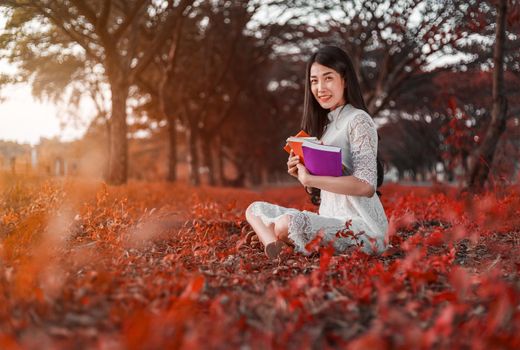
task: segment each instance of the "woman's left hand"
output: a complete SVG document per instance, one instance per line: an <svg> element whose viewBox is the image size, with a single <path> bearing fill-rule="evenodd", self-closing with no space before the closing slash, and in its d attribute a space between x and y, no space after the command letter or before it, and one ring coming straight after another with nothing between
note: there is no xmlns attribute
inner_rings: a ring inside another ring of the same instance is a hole
<svg viewBox="0 0 520 350"><path fill-rule="evenodd" d="M303 186L308 186L308 182L311 175L308 171L305 166L300 163L296 165L298 172L297 170L298 179Z"/></svg>

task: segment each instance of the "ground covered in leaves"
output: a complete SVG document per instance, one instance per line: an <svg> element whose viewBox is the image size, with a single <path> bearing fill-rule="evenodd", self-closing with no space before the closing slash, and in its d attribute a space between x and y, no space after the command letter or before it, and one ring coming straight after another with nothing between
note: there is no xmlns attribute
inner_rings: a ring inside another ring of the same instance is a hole
<svg viewBox="0 0 520 350"><path fill-rule="evenodd" d="M98 183L4 178L0 184L0 349L85 348L113 349L204 348L332 348L373 349L398 348L520 348L520 191L516 187L480 195L461 195L451 188L387 185L382 189L384 206L390 221L389 250L381 256L368 256L356 249L341 255L333 255L330 248L316 246L313 254L307 257L286 250L280 260L268 261L259 244L245 241L244 210L251 201L260 199L298 208L314 209L300 188L276 188L262 191L210 188L195 189L185 185L134 183L114 188Z"/></svg>

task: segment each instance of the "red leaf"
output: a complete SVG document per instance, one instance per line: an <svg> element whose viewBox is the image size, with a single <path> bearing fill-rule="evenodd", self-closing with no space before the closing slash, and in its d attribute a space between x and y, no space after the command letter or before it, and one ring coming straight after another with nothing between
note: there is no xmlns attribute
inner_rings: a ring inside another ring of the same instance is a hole
<svg viewBox="0 0 520 350"><path fill-rule="evenodd" d="M330 244L320 249L320 272L323 273L325 272L330 264L331 258L333 256L334 252L334 247Z"/></svg>
<svg viewBox="0 0 520 350"><path fill-rule="evenodd" d="M449 304L441 311L439 316L436 321L433 328L437 334L442 336L447 337L452 333L452 325L455 314L455 310L453 305Z"/></svg>
<svg viewBox="0 0 520 350"><path fill-rule="evenodd" d="M459 299L464 300L466 297L467 293L471 286L471 278L465 269L455 266L451 271L449 278L451 283L455 289L458 295Z"/></svg>
<svg viewBox="0 0 520 350"><path fill-rule="evenodd" d="M371 332L373 333L368 333L356 339L350 343L349 349L354 350L375 349L379 349L383 350L388 348L387 342L383 339L381 335Z"/></svg>
<svg viewBox="0 0 520 350"><path fill-rule="evenodd" d="M200 275L193 278L183 292L180 297L182 299L188 298L191 299L197 299L203 287L205 282L205 278Z"/></svg>
<svg viewBox="0 0 520 350"><path fill-rule="evenodd" d="M433 296L432 301L436 304L447 301L449 302L453 302L457 300L457 297L455 293L451 291L443 291Z"/></svg>
<svg viewBox="0 0 520 350"><path fill-rule="evenodd" d="M320 231L316 237L308 243L306 244L305 249L310 252L314 250L318 247L322 240L322 232Z"/></svg>
<svg viewBox="0 0 520 350"><path fill-rule="evenodd" d="M452 113L456 113L455 112L457 108L457 101L455 97L453 96L451 96L448 101L448 106Z"/></svg>

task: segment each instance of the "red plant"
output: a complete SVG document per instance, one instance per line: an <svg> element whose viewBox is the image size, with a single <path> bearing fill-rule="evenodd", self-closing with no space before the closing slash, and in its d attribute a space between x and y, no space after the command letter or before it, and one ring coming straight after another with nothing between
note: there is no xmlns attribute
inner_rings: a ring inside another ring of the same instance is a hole
<svg viewBox="0 0 520 350"><path fill-rule="evenodd" d="M196 189L183 185L133 183L123 187L111 188L104 185L72 182L67 184L49 183L27 183L14 189L5 188L0 207L0 349L89 347L94 348L210 348L250 346L256 348L316 347L383 348L520 348L519 234L520 220L520 190L511 188L509 192L458 196L450 188L386 186L383 201L390 223L387 252L379 256L366 255L357 246L339 255L319 238L309 244L310 256L285 251L281 261L268 261L260 245L243 240L246 224L243 211L251 201L261 199L302 209L312 209L304 192L298 188L253 193L249 191L213 188ZM355 237L348 222L338 237Z"/></svg>

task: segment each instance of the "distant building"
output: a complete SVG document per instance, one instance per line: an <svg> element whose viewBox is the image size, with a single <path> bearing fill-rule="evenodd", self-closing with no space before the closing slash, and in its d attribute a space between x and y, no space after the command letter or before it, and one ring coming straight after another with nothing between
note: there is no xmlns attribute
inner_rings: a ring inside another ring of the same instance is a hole
<svg viewBox="0 0 520 350"><path fill-rule="evenodd" d="M19 144L15 142L9 141L0 141L0 171L6 172L17 173L23 173L31 171L32 167L31 162L31 146L27 144Z"/></svg>
<svg viewBox="0 0 520 350"><path fill-rule="evenodd" d="M47 139L41 138L39 145L33 146L7 141L0 141L0 171L21 175L22 174L38 174L52 176L77 176L102 177L104 171L106 167L106 153L102 144L93 140L85 139L69 142L62 142L56 139Z"/></svg>
<svg viewBox="0 0 520 350"><path fill-rule="evenodd" d="M68 142L62 142L55 139L41 139L40 143L36 146L36 151L32 158L38 172L53 176L77 176L102 177L106 164L106 153L103 144L84 138L84 139Z"/></svg>
<svg viewBox="0 0 520 350"><path fill-rule="evenodd" d="M68 142L61 141L56 138L51 139L41 138L37 146L23 145L12 142L0 141L0 172L9 172L20 175L25 174L36 174L55 177L72 176L101 179L106 177L108 169L109 148L105 130L98 126L92 126L82 139ZM169 152L167 128L161 128L146 137L132 137L128 139L128 178L133 179L151 181L164 181L168 174L168 162ZM184 132L180 131L177 135L177 178L181 180L188 179L189 173L187 142ZM200 162L199 171L203 178L208 175L202 164L202 154L199 154Z"/></svg>

